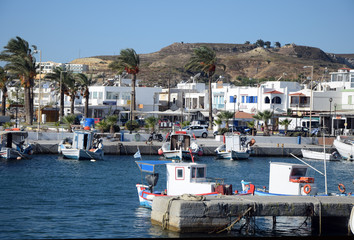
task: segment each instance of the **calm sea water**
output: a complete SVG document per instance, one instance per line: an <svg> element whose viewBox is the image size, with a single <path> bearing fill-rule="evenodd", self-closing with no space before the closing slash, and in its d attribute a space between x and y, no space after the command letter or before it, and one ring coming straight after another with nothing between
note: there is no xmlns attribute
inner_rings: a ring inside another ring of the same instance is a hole
<svg viewBox="0 0 354 240"><path fill-rule="evenodd" d="M139 207L135 184L141 181L141 175L132 156L105 156L104 161L83 161L67 160L55 155L36 155L30 160L0 160L0 239L88 238L133 238L188 237L215 237L246 236L245 232L234 231L222 234L180 234L161 230L161 227L150 225L150 210ZM233 183L233 189L241 189L240 180L250 180L258 187L268 186L269 168L269 161L300 163L294 158L252 158L246 161L234 161L216 160L212 157L202 157L199 162L208 163L208 177L223 177L226 183ZM276 229L272 229L272 220L268 218L256 219L256 236L306 236L311 234L309 225L302 225L305 219L299 218L293 219L283 218L278 220ZM354 162L327 162L328 192L338 192L337 183L344 183L348 192L354 192L354 186L352 182L354 177ZM310 174L315 177L320 190L324 190L324 177L310 169ZM323 162L307 161L313 165L323 172ZM164 189L164 178L161 176L157 187ZM143 160L156 159L159 156L143 156ZM235 225L235 229L240 229L241 225Z"/></svg>

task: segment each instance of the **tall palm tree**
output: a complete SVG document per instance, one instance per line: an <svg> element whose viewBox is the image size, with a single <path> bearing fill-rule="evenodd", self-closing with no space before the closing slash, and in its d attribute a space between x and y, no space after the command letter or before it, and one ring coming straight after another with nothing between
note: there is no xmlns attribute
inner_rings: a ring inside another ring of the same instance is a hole
<svg viewBox="0 0 354 240"><path fill-rule="evenodd" d="M269 119L273 118L272 117L272 112L268 110L264 110L263 112L258 112L252 117L256 119L256 120L263 121L264 123L264 134L265 136L269 136L269 132L268 123Z"/></svg>
<svg viewBox="0 0 354 240"><path fill-rule="evenodd" d="M81 93L83 96L85 100L84 113L84 117L87 118L88 118L89 102L89 85L90 87L93 83L92 75L89 77L86 75L82 73L79 73L75 75L77 80L81 84L80 89L81 87Z"/></svg>
<svg viewBox="0 0 354 240"><path fill-rule="evenodd" d="M287 133L288 129L288 127L292 121L290 118L290 120L287 118L279 122L279 124L285 127L285 135Z"/></svg>
<svg viewBox="0 0 354 240"><path fill-rule="evenodd" d="M10 39L8 43L4 48L0 55L0 60L7 62L7 63L3 68L11 73L16 75L20 78L22 87L24 88L25 96L24 94L25 101L26 123L31 124L33 123L33 93L34 79L36 75L36 59L32 56L32 52L37 49L35 45L32 45L32 50L29 46L28 42L21 38L17 36L18 37Z"/></svg>
<svg viewBox="0 0 354 240"><path fill-rule="evenodd" d="M214 74L217 66L221 66L225 71L226 67L226 66L222 64L217 63L218 59L216 57L216 53L211 49L205 46L200 46L194 50L192 55L185 67L186 70L191 70L204 72L208 77L209 81L209 88L208 86L209 94L209 129L212 129L213 118L212 117L212 90L211 85L212 81L212 77Z"/></svg>
<svg viewBox="0 0 354 240"><path fill-rule="evenodd" d="M70 97L70 103L71 101L70 110L71 114L74 114L74 106L77 93L79 89L79 85L75 78L74 78L72 74L66 78L64 82L67 88L66 89L65 94Z"/></svg>
<svg viewBox="0 0 354 240"><path fill-rule="evenodd" d="M114 127L117 125L118 117L117 115L111 115L109 116L108 116L106 120L107 120L106 122L110 129L110 133L113 138L113 135L115 131Z"/></svg>
<svg viewBox="0 0 354 240"><path fill-rule="evenodd" d="M118 74L122 74L124 71L132 75L132 97L131 101L132 110L136 111L136 90L135 92L137 74L139 73L139 68L140 60L139 56L135 51L135 50L131 48L127 48L120 51L120 57L119 55L117 61L112 62L109 66L112 70L117 72Z"/></svg>
<svg viewBox="0 0 354 240"><path fill-rule="evenodd" d="M3 67L0 66L0 88L2 92L2 100L1 111L1 115L4 116L6 115L6 105L7 93L7 89L8 77Z"/></svg>
<svg viewBox="0 0 354 240"><path fill-rule="evenodd" d="M228 130L229 128L229 120L233 118L234 117L234 113L229 111L222 111L217 115L221 120L225 121L226 127Z"/></svg>
<svg viewBox="0 0 354 240"><path fill-rule="evenodd" d="M50 73L46 74L45 79L47 79L56 82L58 87L57 88L58 93L59 91L60 97L60 104L59 115L61 119L64 115L64 93L68 91L66 83L70 80L67 80L73 78L72 76L72 72L64 71L64 69L60 67L58 67L53 70L53 73Z"/></svg>

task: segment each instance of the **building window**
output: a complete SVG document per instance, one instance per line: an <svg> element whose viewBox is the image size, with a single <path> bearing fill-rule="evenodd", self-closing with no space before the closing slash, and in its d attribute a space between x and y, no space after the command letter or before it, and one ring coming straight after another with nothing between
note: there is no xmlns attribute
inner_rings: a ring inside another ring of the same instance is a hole
<svg viewBox="0 0 354 240"><path fill-rule="evenodd" d="M93 99L97 99L97 92L93 92L92 97Z"/></svg>
<svg viewBox="0 0 354 240"><path fill-rule="evenodd" d="M267 97L265 97L265 99L264 103L269 104L270 103L270 99L267 95Z"/></svg>
<svg viewBox="0 0 354 240"><path fill-rule="evenodd" d="M119 99L119 92L106 92L106 98L109 99Z"/></svg>
<svg viewBox="0 0 354 240"><path fill-rule="evenodd" d="M348 98L348 104L352 104L352 95L349 95Z"/></svg>
<svg viewBox="0 0 354 240"><path fill-rule="evenodd" d="M277 96L272 99L272 103L279 104L281 104L281 98Z"/></svg>
<svg viewBox="0 0 354 240"><path fill-rule="evenodd" d="M176 180L183 180L184 178L184 169L182 168L176 168Z"/></svg>

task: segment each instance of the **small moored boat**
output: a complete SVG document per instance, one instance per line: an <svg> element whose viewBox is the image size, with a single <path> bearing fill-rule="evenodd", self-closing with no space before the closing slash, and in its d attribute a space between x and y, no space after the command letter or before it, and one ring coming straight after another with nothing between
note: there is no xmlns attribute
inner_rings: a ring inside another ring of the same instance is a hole
<svg viewBox="0 0 354 240"><path fill-rule="evenodd" d="M351 138L344 136L337 136L337 137L333 142L333 144L336 149L339 153L343 159L350 160L354 160L354 140Z"/></svg>
<svg viewBox="0 0 354 240"><path fill-rule="evenodd" d="M320 160L324 160L324 159L328 161L337 161L341 159L340 155L335 151L332 153L324 153L322 150L322 152L310 150L308 149L301 149L302 154L304 158L311 159Z"/></svg>
<svg viewBox="0 0 354 240"><path fill-rule="evenodd" d="M104 154L103 149L102 138L98 135L97 135L95 131L87 130L82 130L78 131L74 131L73 139L67 138L61 141L58 148L59 154L63 154L64 158L74 159L79 160L92 160L90 159L98 160L102 160Z"/></svg>
<svg viewBox="0 0 354 240"><path fill-rule="evenodd" d="M192 158L192 154L194 156L202 156L203 154L203 149L196 143L196 139L194 138L189 134L188 134L184 131L176 131L166 137L166 142L164 142L162 146L158 151L159 156L160 155L164 155L166 159L189 160L193 159Z"/></svg>
<svg viewBox="0 0 354 240"><path fill-rule="evenodd" d="M216 157L216 159L240 160L248 159L250 155L251 151L251 147L255 142L255 140L253 139L246 143L247 139L247 137L243 136L238 135L240 134L233 134L231 135L225 135L224 138L224 144L215 149Z"/></svg>
<svg viewBox="0 0 354 240"><path fill-rule="evenodd" d="M33 154L33 148L31 144L26 144L25 141L28 136L28 131L6 130L0 132L1 139L0 156L2 158L8 159L12 159L27 158L29 154L30 155Z"/></svg>

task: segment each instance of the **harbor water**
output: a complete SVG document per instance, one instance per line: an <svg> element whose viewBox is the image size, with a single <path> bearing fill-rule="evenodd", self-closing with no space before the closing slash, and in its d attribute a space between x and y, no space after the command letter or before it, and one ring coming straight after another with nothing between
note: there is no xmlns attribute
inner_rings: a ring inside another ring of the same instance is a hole
<svg viewBox="0 0 354 240"><path fill-rule="evenodd" d="M150 210L139 206L135 184L141 182L142 177L133 156L105 156L103 161L80 161L63 159L57 155L34 155L32 159L26 160L0 160L0 239L17 239L110 238L137 238L202 237L258 236L311 236L310 219L306 223L304 218L277 218L277 224L274 229L271 218L256 219L255 226L255 233L250 233L240 229L243 223L236 224L233 231L220 234L197 233L193 234L182 234L162 230L160 226L150 225ZM200 157L199 161L208 165L208 177L224 178L225 183L232 184L234 190L241 190L241 180L250 181L258 188L268 187L269 167L269 161L299 163L295 158L267 158L255 157L242 161L216 160L212 157ZM343 182L348 192L354 192L354 162L341 161L339 162L327 162L328 192L338 192L338 184ZM324 192L324 177L310 168L310 175L314 177L320 191ZM157 188L165 189L164 166L158 167L160 177ZM306 161L323 172L323 161ZM143 156L143 160L156 159L160 156Z"/></svg>

